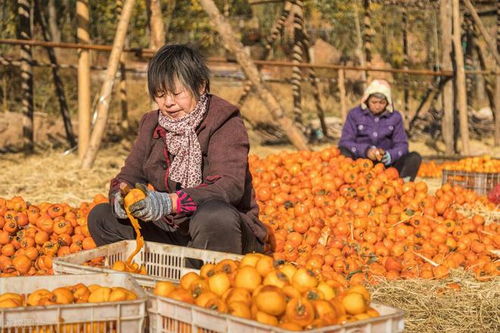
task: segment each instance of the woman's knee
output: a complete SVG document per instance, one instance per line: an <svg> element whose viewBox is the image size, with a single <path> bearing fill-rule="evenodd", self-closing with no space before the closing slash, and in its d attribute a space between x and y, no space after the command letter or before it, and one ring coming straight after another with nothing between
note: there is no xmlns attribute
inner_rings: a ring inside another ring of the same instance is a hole
<svg viewBox="0 0 500 333"><path fill-rule="evenodd" d="M222 233L236 231L241 231L241 220L238 212L231 205L224 201L213 199L200 204L195 215L190 222L190 229L194 228L198 231L210 231L210 233Z"/></svg>
<svg viewBox="0 0 500 333"><path fill-rule="evenodd" d="M407 159L413 164L418 165L416 164L420 165L422 160L422 159L421 155L417 152L410 152L408 155Z"/></svg>

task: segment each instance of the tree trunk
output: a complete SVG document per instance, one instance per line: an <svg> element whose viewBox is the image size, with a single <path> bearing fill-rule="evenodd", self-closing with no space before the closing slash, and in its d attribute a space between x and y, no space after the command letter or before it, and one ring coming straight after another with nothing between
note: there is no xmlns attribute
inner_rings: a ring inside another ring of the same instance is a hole
<svg viewBox="0 0 500 333"><path fill-rule="evenodd" d="M149 19L150 35L150 48L156 50L165 44L165 30L161 8L160 0L146 0L148 11L147 9Z"/></svg>
<svg viewBox="0 0 500 333"><path fill-rule="evenodd" d="M61 42L61 31L59 28L57 21L57 12L55 4L55 0L48 0L48 25L50 33L51 38L52 36L52 41L57 42Z"/></svg>
<svg viewBox="0 0 500 333"><path fill-rule="evenodd" d="M362 67L366 67L366 62L365 57L363 51L363 36L361 31L361 27L359 17L359 13L357 5L357 1L354 5L354 20L356 32L356 54L359 60L361 68ZM362 78L363 83L362 85L364 91L366 89L367 79L368 74L366 70L361 72Z"/></svg>
<svg viewBox="0 0 500 333"><path fill-rule="evenodd" d="M301 41L303 38L303 4L301 0L299 0L294 4L293 17L293 32L294 42L292 54L292 63L299 64L304 61L304 49L302 48ZM301 87L302 77L302 72L300 66L294 66L292 69L292 79L291 79L293 98L293 119L303 133L305 130L305 126L303 118L303 112L301 103L302 101L302 91Z"/></svg>
<svg viewBox="0 0 500 333"><path fill-rule="evenodd" d="M283 28L284 24L290 13L292 7L292 3L290 1L286 1L283 8L282 12L280 16L274 23L270 31L270 33L266 38L264 44L264 51L262 55L261 60L267 60L271 53L272 47L276 39L281 35ZM252 83L249 81L245 81L245 83L242 94L241 94L237 104L241 108L250 94L252 90Z"/></svg>
<svg viewBox="0 0 500 333"><path fill-rule="evenodd" d="M459 113L460 132L462 143L462 153L465 155L470 155L470 147L468 123L467 96L466 89L464 65L464 58L461 41L461 27L460 8L459 6L460 0L453 0L452 4L453 12L453 42L455 54L456 72L456 95Z"/></svg>
<svg viewBox="0 0 500 333"><path fill-rule="evenodd" d="M22 120L23 136L23 148L26 153L32 153L34 149L34 110L33 87L32 54L31 46L27 45L21 45L20 49L21 57L21 76L22 82L21 86L22 94L22 112L23 116ZM18 39L26 39L28 40L32 38L31 19L31 0L18 0L18 13L19 17L18 34Z"/></svg>
<svg viewBox="0 0 500 333"><path fill-rule="evenodd" d="M176 0L168 0L167 12L165 16L165 20L164 29L165 37L164 41L166 42L166 38L167 38L170 26L175 8L176 4Z"/></svg>
<svg viewBox="0 0 500 333"><path fill-rule="evenodd" d="M99 96L97 108L97 120L91 135L90 144L82 162L82 168L86 169L90 169L93 165L103 137L107 125L109 105L114 81L118 68L122 51L124 46L127 29L135 2L134 0L126 0L123 9L117 28L111 53L108 62L105 78Z"/></svg>
<svg viewBox="0 0 500 333"><path fill-rule="evenodd" d="M58 99L61 114L63 121L67 139L70 146L70 148L76 147L77 143L75 137L72 126L71 118L67 102L65 96L64 85L59 75L58 62L53 48L47 46L46 50L52 66L51 67L54 83L56 95ZM38 22L40 26L43 37L45 41L50 41L51 37L47 28L47 24L39 0L35 0L35 10Z"/></svg>
<svg viewBox="0 0 500 333"><path fill-rule="evenodd" d="M495 109L495 83L496 75L495 78L489 79L483 77L485 84L485 91L488 98L489 104L494 113ZM485 57L486 51L484 45L478 41L475 45L479 63L481 70L491 70L487 65Z"/></svg>
<svg viewBox="0 0 500 333"><path fill-rule="evenodd" d="M90 88L91 84L90 75L90 59L89 50L85 49L79 49L78 52L78 134L78 155L80 160L83 160L86 152L88 150L90 138L90 129L91 97ZM90 44L89 27L89 5L88 0L78 0L76 4L77 20L77 38L79 43L84 44Z"/></svg>
<svg viewBox="0 0 500 333"><path fill-rule="evenodd" d="M450 80L444 84L442 91L443 112L442 129L442 133L446 148L446 154L451 155L455 153L454 126L454 109L453 84L451 80ZM441 41L441 66L443 70L452 70L452 62L451 58L452 48L452 44L451 39L452 31L451 16L452 18L451 0L441 0L440 5L440 11Z"/></svg>
<svg viewBox="0 0 500 333"><path fill-rule="evenodd" d="M262 81L257 68L249 56L244 51L243 46L240 41L236 40L235 35L230 25L222 16L212 0L200 0L201 5L210 17L210 22L213 28L217 30L222 38L223 42L225 48L234 54L238 62L248 78L253 84L258 95L268 107L273 117L283 129L293 145L297 148L303 150L309 150L305 137L285 114L279 103L271 92L267 89Z"/></svg>
<svg viewBox="0 0 500 333"><path fill-rule="evenodd" d="M371 0L363 0L364 14L364 22L363 37L365 56L365 60L368 65L372 62L372 49L374 34L372 29L371 20L370 4ZM371 73L367 72L367 80L370 80Z"/></svg>

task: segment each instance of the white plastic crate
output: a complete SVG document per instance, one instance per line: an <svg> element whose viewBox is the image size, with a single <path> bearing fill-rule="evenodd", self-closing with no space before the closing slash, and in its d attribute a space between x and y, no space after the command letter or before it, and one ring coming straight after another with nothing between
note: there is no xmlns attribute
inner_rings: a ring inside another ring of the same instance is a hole
<svg viewBox="0 0 500 333"><path fill-rule="evenodd" d="M144 246L138 254L134 257L134 261L140 265L145 265L147 270L148 275L138 274L131 274L140 286L147 288L153 288L157 280L179 281L181 276L194 269L185 266L188 259L198 259L205 263L209 262L214 263L224 259L240 259L241 255L190 248L166 244L151 242L145 242ZM112 273L117 271L109 269L115 261L125 261L129 255L135 250L136 244L136 240L125 240L89 250L76 253L62 257L54 258L53 263L54 274L75 274L105 272ZM84 265L87 261L102 256L104 257L104 266L109 268L95 267Z"/></svg>
<svg viewBox="0 0 500 333"><path fill-rule="evenodd" d="M115 274L92 274L56 276L37 276L0 278L0 294L8 292L23 294L28 294L36 290L44 288L50 290L60 287L74 285L81 282L86 285L95 284L111 287L123 287L137 294L137 300L116 302L88 303L61 305L35 306L0 309L0 331L11 333L46 332L85 333L90 332L109 333L113 332L120 333L132 333L143 332L145 325L147 296L140 286L127 274L117 273Z"/></svg>
<svg viewBox="0 0 500 333"><path fill-rule="evenodd" d="M267 325L262 324L256 321L244 319L230 315L222 314L218 312L168 298L157 296L148 292L149 299L148 306L149 323L150 333L193 333L197 332L208 333L240 333L244 332L261 333L284 333L290 331ZM402 332L404 328L403 311L398 309L387 306L372 303L371 306L381 313L379 317L353 322L342 325L329 326L312 330L307 330L308 333L391 333Z"/></svg>

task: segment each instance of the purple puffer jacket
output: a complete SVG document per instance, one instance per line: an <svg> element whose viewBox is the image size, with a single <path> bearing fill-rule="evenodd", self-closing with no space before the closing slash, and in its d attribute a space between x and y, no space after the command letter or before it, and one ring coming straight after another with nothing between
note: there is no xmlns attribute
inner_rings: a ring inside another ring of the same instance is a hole
<svg viewBox="0 0 500 333"><path fill-rule="evenodd" d="M374 147L381 148L390 153L393 163L408 152L408 140L404 128L401 114L397 111L390 112L386 111L378 116L375 115L367 109L363 110L359 105L349 111L346 121L343 128L339 146L345 147L355 154L356 157L366 158L366 153L369 148Z"/></svg>

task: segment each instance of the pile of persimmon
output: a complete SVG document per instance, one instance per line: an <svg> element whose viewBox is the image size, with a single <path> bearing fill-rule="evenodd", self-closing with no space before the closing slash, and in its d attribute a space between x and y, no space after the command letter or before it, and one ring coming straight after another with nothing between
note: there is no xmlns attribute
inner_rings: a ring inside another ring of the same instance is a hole
<svg viewBox="0 0 500 333"><path fill-rule="evenodd" d="M433 195L429 194L426 182L405 182L399 178L397 170L365 159L353 160L341 155L337 148L333 147L317 152L279 153L262 159L256 156L250 156L249 161L258 203L260 208L260 218L268 227L270 235L269 243L276 259L284 259L324 275L342 285L368 280L373 282L372 276L383 276L389 279L404 278L442 278L448 276L449 270L461 267L472 271L479 280L486 280L500 274L500 264L495 257L494 251L500 247L500 223L485 224L485 219L480 215L465 216L459 212L478 203L491 210L498 209L484 197L459 187L445 184Z"/></svg>
<svg viewBox="0 0 500 333"><path fill-rule="evenodd" d="M379 316L379 312L370 306L370 294L361 284L347 289L340 287L336 281L329 280L309 269L296 267L294 264L280 260L276 261L272 257L255 253L245 255L240 261L225 259L215 264L206 264L202 266L199 273L191 272L183 275L178 285L165 281L158 281L153 292L157 295L170 298L232 315L291 330L299 330L310 329L370 318Z"/></svg>
<svg viewBox="0 0 500 333"><path fill-rule="evenodd" d="M32 306L42 306L59 304L60 305L70 304L91 303L113 302L118 301L134 300L138 298L134 292L122 287L110 287L94 284L87 286L79 282L78 284L70 286L65 286L56 288L51 291L47 289L39 289L28 294L6 293L0 294L0 308L6 308Z"/></svg>
<svg viewBox="0 0 500 333"><path fill-rule="evenodd" d="M448 170L487 173L500 173L500 160L491 158L488 154L483 156L471 157L462 159L458 161L449 161L441 163L435 163L434 161L422 163L419 170L418 174L420 177L435 178L441 177L443 169Z"/></svg>
<svg viewBox="0 0 500 333"><path fill-rule="evenodd" d="M90 249L96 246L90 235L87 225L87 216L91 208L96 204L107 200L103 195L96 195L92 203L83 202L78 208L73 208L65 203L50 203L44 202L36 205L26 202L22 197L18 196L8 199L0 198L0 276L35 275L52 274L52 258L56 256L62 256L80 251L84 249Z"/></svg>

